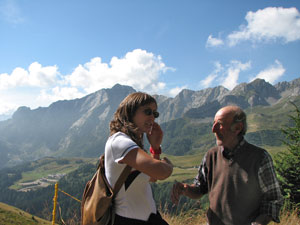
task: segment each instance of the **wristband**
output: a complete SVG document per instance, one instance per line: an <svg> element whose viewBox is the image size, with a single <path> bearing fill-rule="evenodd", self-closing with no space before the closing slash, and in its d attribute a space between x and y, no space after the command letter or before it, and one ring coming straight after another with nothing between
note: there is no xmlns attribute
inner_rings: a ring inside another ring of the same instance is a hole
<svg viewBox="0 0 300 225"><path fill-rule="evenodd" d="M161 154L161 147L158 148L160 149L153 149L150 145L150 153L154 155Z"/></svg>

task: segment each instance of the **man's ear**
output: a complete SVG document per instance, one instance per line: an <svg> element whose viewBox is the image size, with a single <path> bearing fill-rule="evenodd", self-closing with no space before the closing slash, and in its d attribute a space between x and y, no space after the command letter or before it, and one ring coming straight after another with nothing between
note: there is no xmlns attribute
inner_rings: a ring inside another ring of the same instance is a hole
<svg viewBox="0 0 300 225"><path fill-rule="evenodd" d="M234 131L237 136L243 129L243 124L240 122L233 125L235 126L232 128L234 128L233 131L233 133Z"/></svg>

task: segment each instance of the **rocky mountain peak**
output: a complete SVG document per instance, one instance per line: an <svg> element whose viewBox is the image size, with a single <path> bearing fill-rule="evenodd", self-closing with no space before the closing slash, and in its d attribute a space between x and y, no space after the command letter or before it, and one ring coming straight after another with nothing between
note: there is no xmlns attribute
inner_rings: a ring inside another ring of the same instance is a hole
<svg viewBox="0 0 300 225"><path fill-rule="evenodd" d="M280 94L274 86L267 82L263 79L258 78L253 81L249 83L242 83L236 86L229 94L235 96L235 98L239 98L239 103L236 105L240 105L244 108L248 106L265 105L270 105L274 103L281 97Z"/></svg>
<svg viewBox="0 0 300 225"><path fill-rule="evenodd" d="M102 89L81 98L70 100L63 100L52 103L49 107L42 107L32 110L26 106L21 107L16 111L11 119L0 122L0 138L3 148L0 148L0 154L5 161L5 165L9 165L29 159L33 160L42 157L55 155L58 156L76 156L93 157L98 156L103 152L104 148L105 142L109 134L109 124L115 111L120 103L127 95L136 91L132 87L118 84L115 84L112 88ZM282 82L274 86L262 79L257 79L249 83L242 83L236 87L231 91L221 86L195 91L186 89L181 91L178 95L173 98L160 95L155 95L158 105L160 116L157 121L162 124L183 117L188 117L198 120L209 120L220 107L231 104L237 105L244 109L260 105L268 106L279 102L283 97L293 95L300 96L300 78L290 82Z"/></svg>
<svg viewBox="0 0 300 225"><path fill-rule="evenodd" d="M17 120L22 118L22 117L27 115L30 114L31 109L30 108L25 106L22 106L18 108L14 113L12 117L12 119L16 119Z"/></svg>
<svg viewBox="0 0 300 225"><path fill-rule="evenodd" d="M256 93L255 94L259 95L264 98L270 97L279 98L280 96L278 92L274 86L267 82L263 79L259 79L259 78L251 82L247 84L248 83L242 83L236 86L231 92L231 94L237 95L241 95L243 96Z"/></svg>
<svg viewBox="0 0 300 225"><path fill-rule="evenodd" d="M285 97L296 96L300 95L300 78L293 80L289 82L283 81L285 82L280 82L274 86L280 92L282 97Z"/></svg>

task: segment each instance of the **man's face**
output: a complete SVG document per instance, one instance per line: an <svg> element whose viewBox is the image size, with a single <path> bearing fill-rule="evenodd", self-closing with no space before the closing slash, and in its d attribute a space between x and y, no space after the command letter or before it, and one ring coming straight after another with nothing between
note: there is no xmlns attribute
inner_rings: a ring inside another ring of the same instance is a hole
<svg viewBox="0 0 300 225"><path fill-rule="evenodd" d="M229 149L233 149L238 143L238 134L240 131L238 124L232 124L233 118L233 113L226 108L221 108L216 114L214 119L214 123L212 127L212 132L215 133L216 140L216 144L219 146L223 146Z"/></svg>

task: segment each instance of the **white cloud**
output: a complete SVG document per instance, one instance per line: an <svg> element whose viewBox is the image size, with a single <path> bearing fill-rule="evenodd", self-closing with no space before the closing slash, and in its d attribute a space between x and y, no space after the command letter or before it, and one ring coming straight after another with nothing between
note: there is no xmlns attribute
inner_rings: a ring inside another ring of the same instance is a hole
<svg viewBox="0 0 300 225"><path fill-rule="evenodd" d="M252 81L258 78L264 79L266 81L272 84L273 84L285 73L285 69L282 65L277 59L274 64L262 71L258 73L256 77L253 78L249 81Z"/></svg>
<svg viewBox="0 0 300 225"><path fill-rule="evenodd" d="M214 47L219 46L224 44L223 40L221 39L215 38L211 36L213 35L209 35L209 36L206 43L206 47Z"/></svg>
<svg viewBox="0 0 300 225"><path fill-rule="evenodd" d="M250 62L244 63L238 62L240 61L233 60L227 67L226 76L221 84L221 85L230 90L232 90L238 83L239 75L241 71L244 71L250 68L251 67L251 63Z"/></svg>
<svg viewBox="0 0 300 225"><path fill-rule="evenodd" d="M268 41L275 40L279 39L285 42L290 42L295 41L300 39L300 13L296 8L268 7L269 8L262 9L255 12L249 11L245 18L248 24L246 26L241 24L239 31L236 31L229 35L228 36L229 45L232 46L236 45L239 42L245 40L249 40L253 42Z"/></svg>
<svg viewBox="0 0 300 225"><path fill-rule="evenodd" d="M58 81L58 75L59 77L58 69L56 66L52 66L42 67L42 65L36 62L34 62L29 66L28 70L18 67L15 69L13 71L10 75L6 73L2 74L0 74L0 90L17 87L27 86L30 87L46 87L52 85L56 82Z"/></svg>
<svg viewBox="0 0 300 225"><path fill-rule="evenodd" d="M39 106L45 106L45 102L38 102L37 99L38 92L36 92L37 88L21 88L19 89L0 90L0 115L10 115L15 111L16 111L18 107L23 106L27 106L31 108L35 108Z"/></svg>
<svg viewBox="0 0 300 225"><path fill-rule="evenodd" d="M241 72L247 70L251 67L251 62L242 63L242 62L236 60L232 60L228 65L222 66L220 62L215 62L215 70L204 79L200 81L200 86L204 88L210 87L213 83L213 86L221 85L230 90L234 88L238 83L239 77Z"/></svg>
<svg viewBox="0 0 300 225"><path fill-rule="evenodd" d="M159 75L169 70L174 70L174 69L167 67L162 61L161 57L140 49L136 49L131 52L129 52L122 58L113 57L110 62L110 64L103 63L100 57L93 58L91 61L83 65L79 65L74 71L74 72L66 77L66 81L73 87L83 88L88 93L90 93L103 88L111 87L117 83L124 85L128 85L138 90L148 91L150 92L157 91L165 87L164 83L158 81Z"/></svg>
<svg viewBox="0 0 300 225"><path fill-rule="evenodd" d="M186 84L185 86L180 87L176 87L172 89L169 91L169 95L173 97L175 96L182 91L182 90L187 88Z"/></svg>
<svg viewBox="0 0 300 225"><path fill-rule="evenodd" d="M18 106L16 104L9 102L6 101L2 99L2 96L0 99L0 106L1 104L0 111L0 115L10 115L16 110Z"/></svg>
<svg viewBox="0 0 300 225"><path fill-rule="evenodd" d="M86 94L81 92L76 88L72 87L58 87L58 86L53 88L49 91L44 89L40 91L40 95L37 98L38 101L45 102L50 102L48 103L54 102L60 100L70 100L72 99L84 97Z"/></svg>
<svg viewBox="0 0 300 225"><path fill-rule="evenodd" d="M166 84L159 81L160 76L167 71L174 71L174 69L166 66L163 62L161 57L140 49L136 49L131 52L129 52L122 58L113 57L109 64L102 62L100 57L93 58L88 62L82 65L78 65L71 74L63 76L60 73L57 66L43 66L37 62L32 63L27 69L18 67L13 70L11 74L4 73L0 75L0 92L1 96L10 96L4 101L1 97L0 114L8 113L20 106L27 106L31 108L35 108L41 106L47 106L55 101L69 99L79 98L103 88L109 88L117 83L132 86L135 90L144 91L153 94L165 89Z"/></svg>
<svg viewBox="0 0 300 225"><path fill-rule="evenodd" d="M204 79L200 81L200 86L204 88L206 88L210 87L215 80L218 76L218 75L223 69L222 65L218 62L215 62L215 70Z"/></svg>
<svg viewBox="0 0 300 225"><path fill-rule="evenodd" d="M3 0L0 4L0 18L2 18L6 21L13 24L17 24L22 23L24 22L24 18L21 13L21 11L19 7L16 2L17 1L11 0Z"/></svg>
<svg viewBox="0 0 300 225"><path fill-rule="evenodd" d="M205 79L200 81L200 83L201 87L202 87L206 88L211 86L212 82L216 79L218 75L213 73L211 74L209 74Z"/></svg>
<svg viewBox="0 0 300 225"><path fill-rule="evenodd" d="M30 65L28 70L29 72L29 77L28 82L30 86L44 87L55 84L58 80L59 75L57 66L50 66L42 67L40 63L35 62Z"/></svg>

